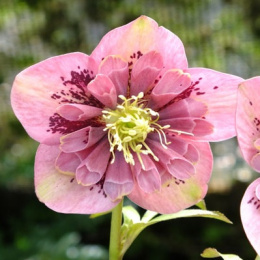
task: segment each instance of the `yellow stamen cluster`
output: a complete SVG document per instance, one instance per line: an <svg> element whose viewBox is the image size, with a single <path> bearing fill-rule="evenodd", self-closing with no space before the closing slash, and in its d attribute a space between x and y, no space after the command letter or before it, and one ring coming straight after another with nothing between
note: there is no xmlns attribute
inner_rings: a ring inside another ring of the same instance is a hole
<svg viewBox="0 0 260 260"><path fill-rule="evenodd" d="M159 114L151 109L144 106L143 94L142 92L137 95L127 99L127 98L121 95L119 97L123 102L117 106L115 110L111 110L109 109L103 110L103 118L106 124L104 131L108 131L108 138L110 145L110 151L113 157L111 163L113 163L115 159L115 150L122 151L126 162L134 165L135 163L132 152L135 152L143 168L145 168L140 154L150 154L156 162L159 160L148 146L145 141L149 133L156 131L159 136L161 145L166 149L168 143L163 129L169 128L169 125L163 127L158 124Z"/></svg>

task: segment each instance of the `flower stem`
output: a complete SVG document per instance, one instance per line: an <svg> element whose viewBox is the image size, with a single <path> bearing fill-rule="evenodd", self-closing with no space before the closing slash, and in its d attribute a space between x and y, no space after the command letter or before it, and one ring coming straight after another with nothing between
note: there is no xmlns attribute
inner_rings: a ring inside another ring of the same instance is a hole
<svg viewBox="0 0 260 260"><path fill-rule="evenodd" d="M111 223L110 239L109 252L109 260L120 260L122 259L121 252L121 231L122 217L123 199L122 199L120 203L112 210Z"/></svg>

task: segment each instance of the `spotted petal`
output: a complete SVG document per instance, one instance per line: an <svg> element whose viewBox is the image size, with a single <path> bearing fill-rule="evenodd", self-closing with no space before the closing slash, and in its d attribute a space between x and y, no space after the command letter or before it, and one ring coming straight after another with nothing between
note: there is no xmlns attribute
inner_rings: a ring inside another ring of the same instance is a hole
<svg viewBox="0 0 260 260"><path fill-rule="evenodd" d="M162 183L161 191L152 193L146 193L140 189L138 185L135 185L133 192L128 196L133 202L146 209L164 214L174 213L191 206L203 199L206 194L207 190L207 184L211 175L212 167L212 156L209 144L207 143L194 143L193 144L199 152L199 153L203 154L195 166L197 172L192 177L184 181L181 181L172 177L168 173L164 174L165 178L162 177Z"/></svg>
<svg viewBox="0 0 260 260"><path fill-rule="evenodd" d="M259 256L260 254L260 178L259 178L254 181L254 182L250 184L245 193L242 200L240 210L242 223L246 234L250 242L257 253Z"/></svg>
<svg viewBox="0 0 260 260"><path fill-rule="evenodd" d="M259 141L260 135L260 86L260 77L256 77L245 81L239 86L238 93L238 101L236 117L236 124L237 136L239 144L242 154L244 158L251 167L256 171L260 172L260 155L259 157L260 149Z"/></svg>
<svg viewBox="0 0 260 260"><path fill-rule="evenodd" d="M106 34L102 39L91 55L95 60L101 61L105 57L109 55L120 55L123 59L128 61L130 65L134 64L141 55L151 51L155 51L161 54L163 58L165 68L187 68L187 61L185 51L182 43L176 35L163 27L158 27L158 24L152 19L146 16L142 16L128 24L113 30Z"/></svg>
<svg viewBox="0 0 260 260"><path fill-rule="evenodd" d="M40 145L36 154L35 169L35 185L36 193L40 201L53 210L63 213L67 213L90 214L107 211L115 207L119 201L112 202L109 198L106 197L102 191L102 187L98 185L94 185L91 187L86 187L78 184L73 177L58 172L55 167L55 161L59 153L59 148L56 146L52 146Z"/></svg>
<svg viewBox="0 0 260 260"><path fill-rule="evenodd" d="M95 61L87 55L80 53L71 53L69 54L53 57L29 67L16 76L13 86L11 96L11 101L14 112L30 136L37 141L46 144L55 144L59 143L59 137L65 132L76 128L75 123L62 120L58 115L56 110L59 105L66 103L71 103L80 104L87 99L84 88L97 72L97 65Z"/></svg>
<svg viewBox="0 0 260 260"><path fill-rule="evenodd" d="M238 84L242 82L243 79L232 75L223 73L208 69L198 68L183 70L191 75L192 85L192 89L188 91L190 91L189 97L206 104L207 108L207 113L205 116L206 121L213 125L213 132L210 133L204 136L205 137L201 136L197 139L208 141L219 141L227 139L232 137L236 135L235 128L235 116Z"/></svg>

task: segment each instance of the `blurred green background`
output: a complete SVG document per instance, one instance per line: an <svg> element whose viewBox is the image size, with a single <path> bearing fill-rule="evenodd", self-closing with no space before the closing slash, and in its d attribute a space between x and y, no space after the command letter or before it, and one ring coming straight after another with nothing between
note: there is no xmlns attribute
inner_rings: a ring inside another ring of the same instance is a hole
<svg viewBox="0 0 260 260"><path fill-rule="evenodd" d="M109 215L94 219L81 215L66 215L51 211L36 199L33 184L33 168L35 152L38 144L29 138L12 112L9 99L12 83L16 74L24 68L49 57L68 52L79 51L90 54L104 34L115 27L123 25L143 14L148 15L180 37L185 45L190 67L206 67L248 78L260 74L260 0L164 0L158 1L132 0L0 0L0 197L1 203L0 226L0 260L26 260L107 259L110 219ZM249 182L258 176L241 160L235 139L227 141L212 145L215 157L215 166L206 201L209 210L220 210L235 223L230 225L213 220L203 219L184 219L171 221L150 227L139 236L127 253L124 259L202 259L199 254L207 247L216 247L220 252L239 254L244 260L254 259L255 253L246 238L240 223L239 206L242 196Z"/></svg>

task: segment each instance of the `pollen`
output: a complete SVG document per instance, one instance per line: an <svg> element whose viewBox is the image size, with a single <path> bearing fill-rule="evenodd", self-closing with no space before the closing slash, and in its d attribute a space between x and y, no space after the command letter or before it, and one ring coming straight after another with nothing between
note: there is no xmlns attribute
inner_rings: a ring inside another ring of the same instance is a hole
<svg viewBox="0 0 260 260"><path fill-rule="evenodd" d="M169 125L161 126L156 122L159 120L159 113L152 110L152 109L145 107L144 95L141 91L138 95L127 98L121 95L119 97L122 101L122 103L117 105L116 110L107 109L103 110L103 119L107 125L103 130L108 132L108 140L110 144L110 151L112 154L112 158L111 163L113 163L115 159L115 150L122 151L126 162L135 166L135 162L133 154L135 153L142 166L143 169L145 169L142 159L141 154L147 155L151 155L155 161L159 161L158 157L152 151L145 141L149 133L156 132L159 136L161 145L166 149L168 144L164 130L170 127Z"/></svg>

